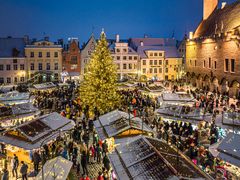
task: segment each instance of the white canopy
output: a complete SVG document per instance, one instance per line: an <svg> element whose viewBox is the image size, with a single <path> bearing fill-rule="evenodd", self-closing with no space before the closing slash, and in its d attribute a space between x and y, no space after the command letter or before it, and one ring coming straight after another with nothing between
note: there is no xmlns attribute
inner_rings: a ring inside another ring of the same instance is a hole
<svg viewBox="0 0 240 180"><path fill-rule="evenodd" d="M43 167L44 179L45 180L66 180L71 169L73 163L60 156L57 157L47 161L44 165ZM38 174L35 179L38 180L42 180L42 169Z"/></svg>

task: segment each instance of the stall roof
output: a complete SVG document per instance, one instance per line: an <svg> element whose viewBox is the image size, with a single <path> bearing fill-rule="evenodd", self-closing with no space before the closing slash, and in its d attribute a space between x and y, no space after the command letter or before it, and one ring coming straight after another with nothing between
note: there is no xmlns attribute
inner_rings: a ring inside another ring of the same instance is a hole
<svg viewBox="0 0 240 180"><path fill-rule="evenodd" d="M46 82L48 83L37 84L33 85L34 88L38 90L42 90L54 88L57 86L55 84L51 82Z"/></svg>
<svg viewBox="0 0 240 180"><path fill-rule="evenodd" d="M179 179L183 178L188 179L211 179L211 177L206 174L193 164L191 160L184 155L168 144L160 140L148 137L138 136L128 143L120 144L116 149L115 153L109 155L110 160L115 171L119 179L131 179L135 180L139 179L143 180L154 179L170 179L178 177Z"/></svg>
<svg viewBox="0 0 240 180"><path fill-rule="evenodd" d="M162 95L162 99L163 101L167 101L172 102L170 101L183 102L193 102L195 101L194 97L190 94L184 93L163 93Z"/></svg>
<svg viewBox="0 0 240 180"><path fill-rule="evenodd" d="M229 133L222 141L213 145L209 147L210 152L216 157L218 157L224 160L225 161L230 163L239 167L240 165L240 150L239 148L240 136L239 134Z"/></svg>
<svg viewBox="0 0 240 180"><path fill-rule="evenodd" d="M97 131L101 139L103 140L107 138L114 137L123 132L127 130L132 129L142 130L142 120L139 118L125 112L117 110L115 110L99 117L99 120L94 121L94 124ZM152 133L153 132L151 128L149 128L144 122L143 124L143 130L146 132ZM129 118L130 116L130 120L129 122Z"/></svg>
<svg viewBox="0 0 240 180"><path fill-rule="evenodd" d="M30 121L29 121L18 126L10 129L5 132L4 135L0 136L0 141L7 144L29 150L40 148L41 144L45 144L50 141L54 139L58 136L61 131L71 130L75 125L73 121L66 118L55 112L50 114L42 116L34 120Z"/></svg>
<svg viewBox="0 0 240 180"><path fill-rule="evenodd" d="M5 94L0 94L0 101L4 102L11 101L24 100L28 100L30 96L30 94L28 93L21 93L17 91L10 91L12 92L3 93Z"/></svg>
<svg viewBox="0 0 240 180"><path fill-rule="evenodd" d="M53 180L57 179L62 180L66 180L73 164L72 162L67 160L64 158L60 156L57 157L47 161L44 165L43 167L44 179L47 180ZM38 180L42 180L42 169L38 174L35 179Z"/></svg>
<svg viewBox="0 0 240 180"><path fill-rule="evenodd" d="M192 107L187 106L171 105L165 105L165 104L160 107L160 108L155 111L158 114L164 117L167 117L172 118L170 117L181 119L188 121L198 121L207 120L211 118L212 116L212 114L208 113L203 114L203 112L199 109ZM188 113L186 113L186 108L188 109Z"/></svg>

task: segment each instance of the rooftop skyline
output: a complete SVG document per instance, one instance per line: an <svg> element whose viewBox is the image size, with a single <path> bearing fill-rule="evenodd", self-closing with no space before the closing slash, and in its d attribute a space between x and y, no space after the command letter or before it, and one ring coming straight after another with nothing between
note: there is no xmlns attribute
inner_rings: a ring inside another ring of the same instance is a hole
<svg viewBox="0 0 240 180"><path fill-rule="evenodd" d="M3 1L5 0L0 0L0 22L1 26L0 37L8 37L6 36L21 37L24 35L28 35L32 38L42 39L45 36L49 36L51 40L55 41L56 39L63 38L66 40L69 37L78 37L81 43L87 40L93 31L97 38L102 28L104 28L108 38L114 38L116 34L120 34L120 38L139 37L146 35L149 37L172 37L173 33L176 39L182 39L184 35L190 31L194 31L202 19L203 4L202 0L174 0L170 1L158 0L130 0L126 2L122 0L107 0L103 1L93 0L91 2L87 1L80 1L74 0L70 1L64 0L59 1L55 0L47 1L48 0L36 1L23 0L21 1L13 0ZM236 0L226 0L228 4L233 2ZM221 4L222 0L219 0L219 4Z"/></svg>

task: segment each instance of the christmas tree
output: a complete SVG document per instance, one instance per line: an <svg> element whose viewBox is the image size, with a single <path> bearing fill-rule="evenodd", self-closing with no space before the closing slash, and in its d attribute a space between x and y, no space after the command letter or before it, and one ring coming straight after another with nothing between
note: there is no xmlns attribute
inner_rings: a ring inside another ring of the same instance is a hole
<svg viewBox="0 0 240 180"><path fill-rule="evenodd" d="M84 76L83 81L80 86L80 98L82 102L83 107L88 107L91 113L96 110L96 107L98 112L102 114L109 111L113 109L118 105L120 98L119 94L117 92L117 70L116 66L113 61L112 57L108 48L108 44L106 38L105 32L102 32L96 46L95 50L92 54L89 62L86 67L87 71Z"/></svg>

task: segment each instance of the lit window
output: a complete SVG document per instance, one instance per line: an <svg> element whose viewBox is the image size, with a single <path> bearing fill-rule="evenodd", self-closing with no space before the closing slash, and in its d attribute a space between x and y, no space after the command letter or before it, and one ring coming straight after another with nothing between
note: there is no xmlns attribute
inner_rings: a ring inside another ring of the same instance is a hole
<svg viewBox="0 0 240 180"><path fill-rule="evenodd" d="M127 65L125 64L123 64L123 69L127 69Z"/></svg>
<svg viewBox="0 0 240 180"><path fill-rule="evenodd" d="M144 69L142 70L144 75L146 72L146 68L142 68Z"/></svg>
<svg viewBox="0 0 240 180"><path fill-rule="evenodd" d="M150 65L153 65L153 60L150 60Z"/></svg>
<svg viewBox="0 0 240 180"><path fill-rule="evenodd" d="M151 67L150 69L150 73L154 72L153 71Z"/></svg>
<svg viewBox="0 0 240 180"><path fill-rule="evenodd" d="M143 62L143 65L146 65L146 60L141 61Z"/></svg>
<svg viewBox="0 0 240 180"><path fill-rule="evenodd" d="M157 65L157 60L154 60L154 65Z"/></svg>
<svg viewBox="0 0 240 180"><path fill-rule="evenodd" d="M18 65L16 64L13 65L13 70L18 70Z"/></svg>

